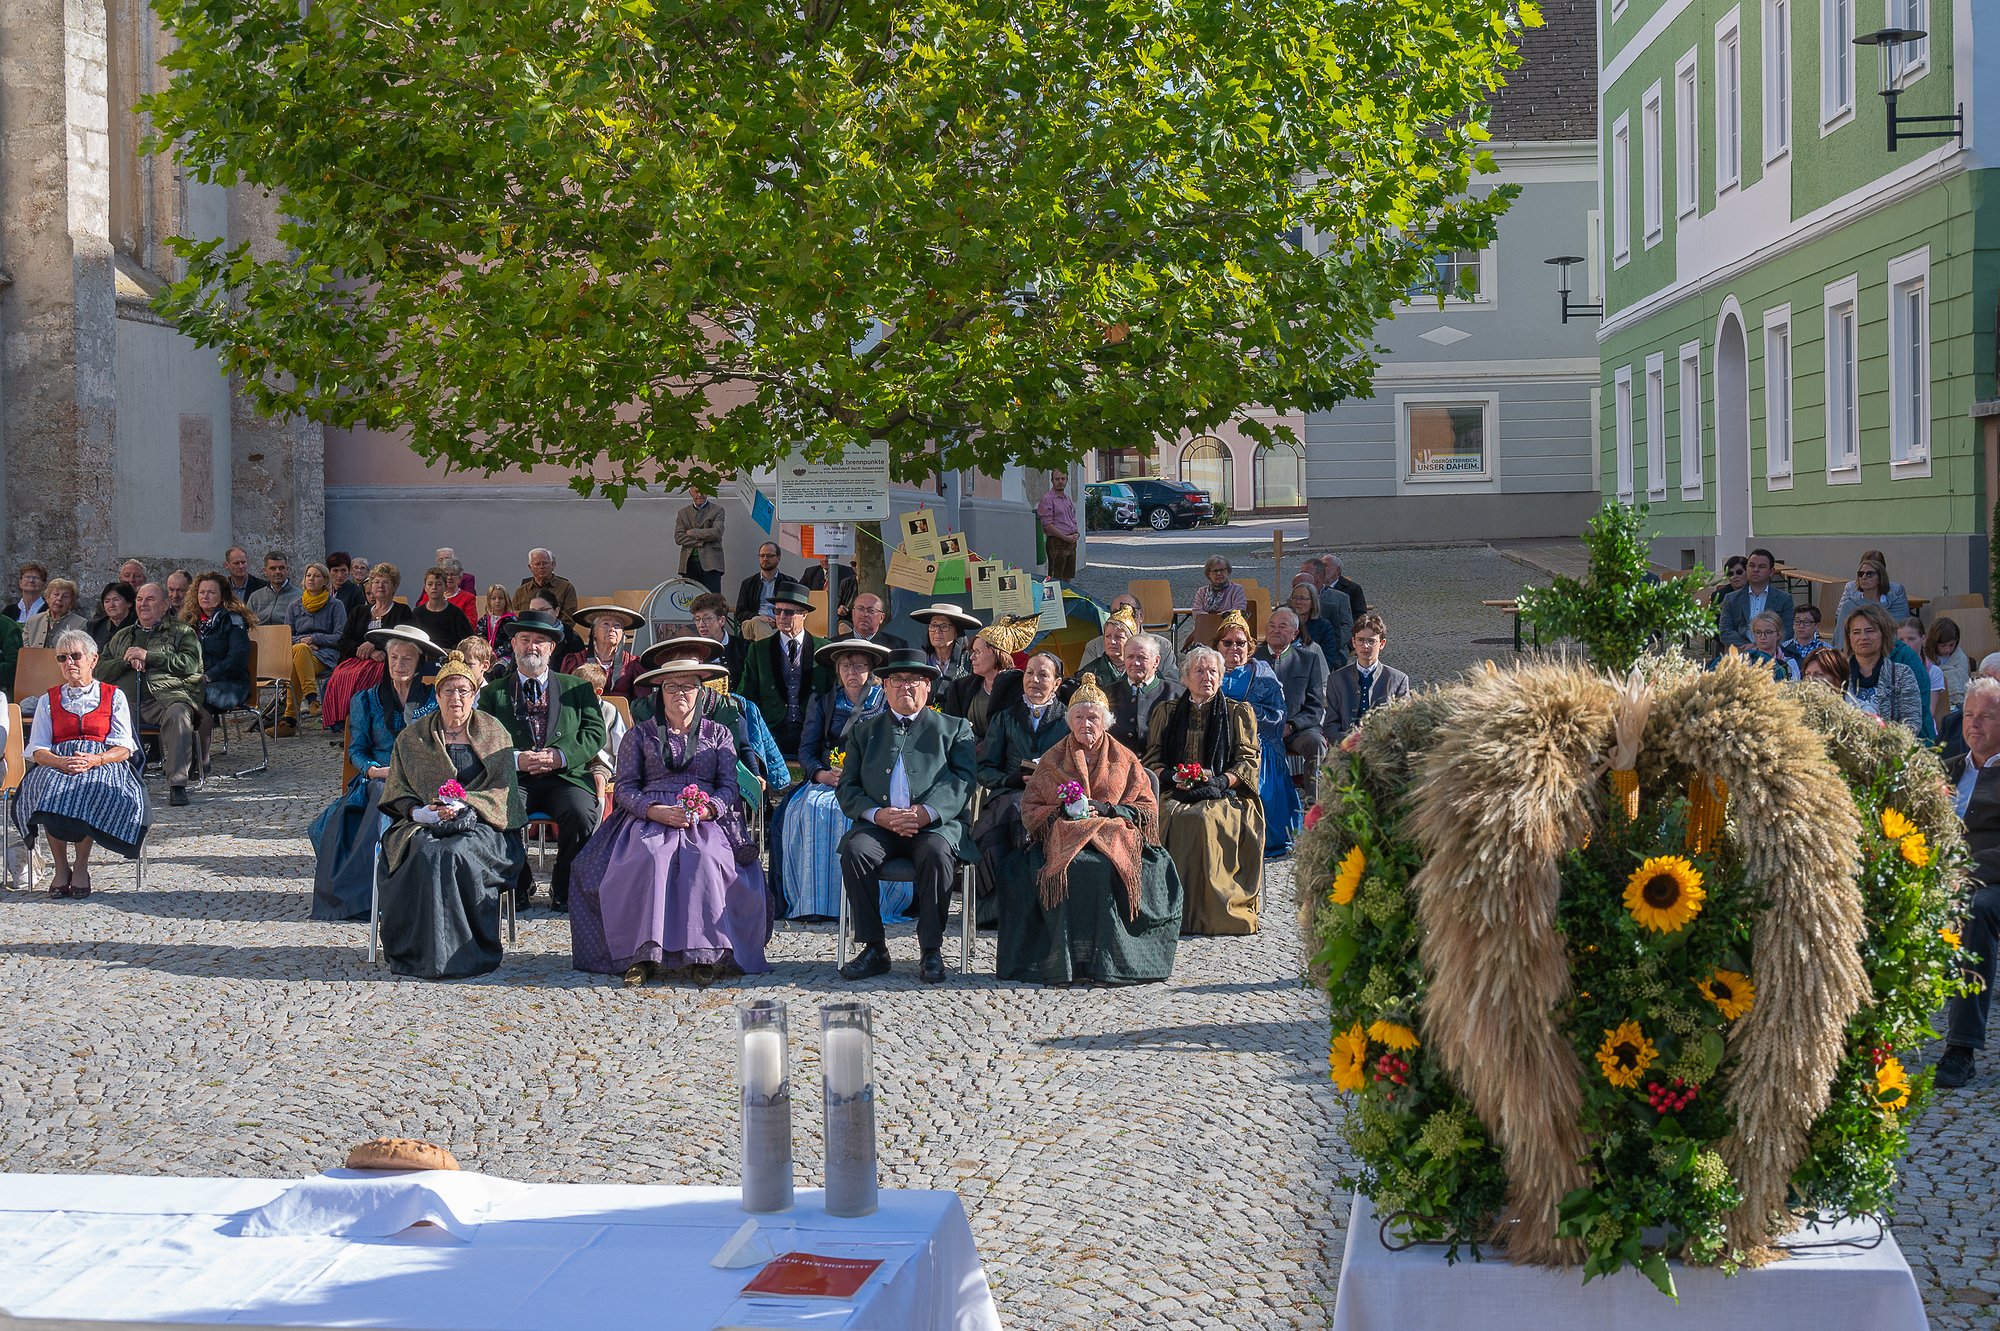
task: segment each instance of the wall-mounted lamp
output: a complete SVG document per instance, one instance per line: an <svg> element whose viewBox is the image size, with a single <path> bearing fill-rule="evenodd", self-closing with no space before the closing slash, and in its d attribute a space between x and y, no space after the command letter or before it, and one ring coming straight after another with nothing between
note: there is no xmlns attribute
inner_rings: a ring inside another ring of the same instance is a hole
<svg viewBox="0 0 2000 1331"><path fill-rule="evenodd" d="M1592 304L1572 304L1569 298L1571 293L1568 283L1567 272L1570 265L1586 262L1582 256L1559 256L1544 260L1545 264L1561 266L1562 272L1559 294L1559 306L1562 323L1567 324L1572 316L1602 318L1604 313L1603 301Z"/></svg>
<svg viewBox="0 0 2000 1331"><path fill-rule="evenodd" d="M1921 30L1886 28L1854 38L1856 46L1873 46L1877 48L1878 90L1887 104L1887 150L1894 153L1900 139L1953 139L1963 146L1963 104L1959 102L1956 114L1946 115L1899 117L1896 110L1899 91L1894 85L1896 64L1895 47L1922 39L1928 34ZM1907 130L1903 127L1920 124L1946 124L1953 128L1933 130Z"/></svg>

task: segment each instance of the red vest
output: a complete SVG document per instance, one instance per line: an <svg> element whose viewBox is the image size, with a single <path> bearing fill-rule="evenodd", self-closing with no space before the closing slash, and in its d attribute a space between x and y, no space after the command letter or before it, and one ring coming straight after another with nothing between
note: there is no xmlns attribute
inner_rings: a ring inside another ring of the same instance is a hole
<svg viewBox="0 0 2000 1331"><path fill-rule="evenodd" d="M116 689L100 684L98 706L80 717L62 707L62 686L50 690L43 703L49 710L51 722L51 744L86 739L102 743L107 741L113 725Z"/></svg>

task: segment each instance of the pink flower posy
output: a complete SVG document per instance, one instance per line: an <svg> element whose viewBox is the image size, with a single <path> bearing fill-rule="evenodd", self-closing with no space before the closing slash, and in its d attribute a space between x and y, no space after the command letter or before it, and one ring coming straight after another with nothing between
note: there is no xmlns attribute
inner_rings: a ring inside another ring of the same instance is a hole
<svg viewBox="0 0 2000 1331"><path fill-rule="evenodd" d="M456 779L445 782L438 790L438 796L441 801L463 801L468 793Z"/></svg>

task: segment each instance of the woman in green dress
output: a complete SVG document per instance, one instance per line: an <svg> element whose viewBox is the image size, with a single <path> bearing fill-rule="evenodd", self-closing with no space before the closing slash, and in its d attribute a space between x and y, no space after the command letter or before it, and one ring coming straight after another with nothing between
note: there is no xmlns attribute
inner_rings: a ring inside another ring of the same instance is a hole
<svg viewBox="0 0 2000 1331"><path fill-rule="evenodd" d="M1159 809L1147 771L1136 755L1108 735L1110 708L1094 679L1086 677L1068 703L1069 735L1044 754L1021 799L1021 815L1031 841L1007 861L1002 883L998 974L1003 978L1057 985L1089 980L1108 985L1161 981L1171 974L1184 905L1182 884L1173 862L1160 844Z"/></svg>

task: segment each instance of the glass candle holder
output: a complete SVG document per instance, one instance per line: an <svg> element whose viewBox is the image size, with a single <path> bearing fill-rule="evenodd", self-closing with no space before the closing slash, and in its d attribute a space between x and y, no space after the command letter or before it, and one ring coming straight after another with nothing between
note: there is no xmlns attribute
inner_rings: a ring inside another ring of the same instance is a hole
<svg viewBox="0 0 2000 1331"><path fill-rule="evenodd" d="M782 1001L757 999L738 1004L739 1077L742 1125L741 1168L743 1210L753 1214L771 1214L790 1210L794 1203L793 1155L786 1005Z"/></svg>
<svg viewBox="0 0 2000 1331"><path fill-rule="evenodd" d="M839 1003L820 1006L825 1128L825 1210L835 1217L858 1217L873 1214L878 1207L877 1153L873 1053L872 1010L864 1003Z"/></svg>

